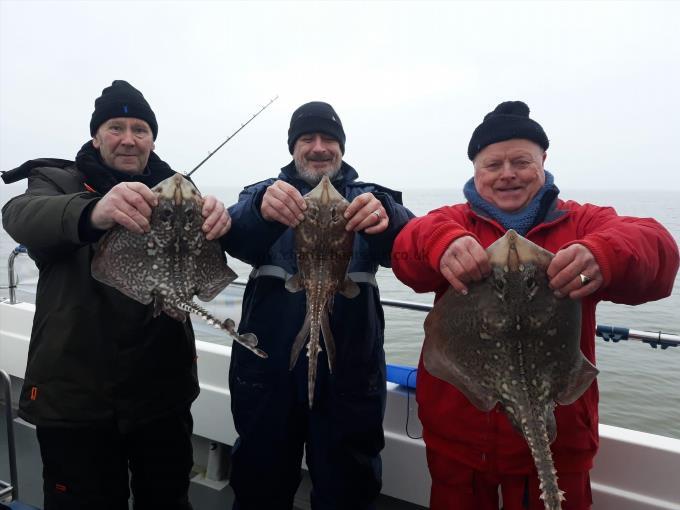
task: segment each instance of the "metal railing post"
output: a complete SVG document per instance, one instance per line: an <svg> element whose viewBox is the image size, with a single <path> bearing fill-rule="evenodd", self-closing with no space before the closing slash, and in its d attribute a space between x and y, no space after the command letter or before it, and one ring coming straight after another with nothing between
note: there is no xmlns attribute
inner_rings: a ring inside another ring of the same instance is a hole
<svg viewBox="0 0 680 510"><path fill-rule="evenodd" d="M14 270L14 265L15 259L19 254L26 253L26 249L23 245L19 245L13 249L9 256L8 263L8 278L9 300L10 304L17 304L16 293L17 283L17 278L16 274Z"/></svg>

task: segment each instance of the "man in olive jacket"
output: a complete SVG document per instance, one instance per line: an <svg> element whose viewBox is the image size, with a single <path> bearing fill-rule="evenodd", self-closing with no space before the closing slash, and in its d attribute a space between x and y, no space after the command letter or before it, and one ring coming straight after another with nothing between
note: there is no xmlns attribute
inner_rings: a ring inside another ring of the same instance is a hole
<svg viewBox="0 0 680 510"><path fill-rule="evenodd" d="M164 314L154 317L153 305L142 305L111 287L94 280L89 271L95 243L108 229L118 224L136 233L148 232L151 209L158 202L149 188L176 173L153 152L158 127L155 115L141 93L125 81L117 80L97 98L89 129L92 137L79 151L74 162L52 159L32 160L2 176L6 183L28 178L28 191L10 200L2 209L3 227L16 241L25 245L39 270L38 290L25 379L21 394L19 416L36 425L43 464L45 510L128 510L128 467L136 510L156 508L190 510L187 492L192 461L190 405L198 394L194 335L190 321L179 322ZM230 227L229 215L215 197L205 197L203 228L209 240L222 236Z"/></svg>

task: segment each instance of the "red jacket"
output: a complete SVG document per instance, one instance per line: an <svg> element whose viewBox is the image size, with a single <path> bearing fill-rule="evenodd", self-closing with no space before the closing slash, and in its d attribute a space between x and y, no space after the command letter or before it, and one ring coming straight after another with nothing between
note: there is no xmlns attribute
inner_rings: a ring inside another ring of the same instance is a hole
<svg viewBox="0 0 680 510"><path fill-rule="evenodd" d="M528 239L554 253L570 244L578 243L587 247L594 255L605 279L600 289L582 301L581 350L595 364L595 309L598 301L605 300L632 305L670 296L679 262L678 248L673 238L666 229L653 219L618 216L613 208L558 201L556 207L542 224L535 227L525 235ZM487 413L478 410L454 386L431 375L424 368L421 355L416 392L425 443L428 447L479 470L509 473L527 473L535 468L525 440L516 432L499 406ZM435 302L449 286L439 271L440 258L453 240L465 235L472 235L486 248L506 232L500 224L474 212L468 203L440 208L409 222L396 239L392 254L394 272L399 279L417 292L436 292ZM551 447L558 472L588 471L598 447L598 389L595 381L578 400L569 406L556 406L557 438Z"/></svg>

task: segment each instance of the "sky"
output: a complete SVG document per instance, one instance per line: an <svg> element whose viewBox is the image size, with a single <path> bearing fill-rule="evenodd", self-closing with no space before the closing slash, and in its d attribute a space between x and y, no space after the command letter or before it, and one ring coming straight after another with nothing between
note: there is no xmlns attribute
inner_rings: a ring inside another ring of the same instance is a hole
<svg viewBox="0 0 680 510"><path fill-rule="evenodd" d="M89 137L89 124L95 98L115 79L125 79L143 92L160 122L155 151L177 171L190 170L275 95L280 97L209 160L194 176L198 186L240 187L278 174L279 169L291 160L286 141L291 112L301 104L317 99L331 103L341 118L347 137L345 160L357 169L361 179L398 189L427 188L460 189L473 172L466 151L472 131L497 104L506 100L524 100L551 140L546 165L561 189L680 190L679 139L680 133L680 2L463 2L297 2L29 1L0 0L0 169L8 170L36 157L72 158Z"/></svg>

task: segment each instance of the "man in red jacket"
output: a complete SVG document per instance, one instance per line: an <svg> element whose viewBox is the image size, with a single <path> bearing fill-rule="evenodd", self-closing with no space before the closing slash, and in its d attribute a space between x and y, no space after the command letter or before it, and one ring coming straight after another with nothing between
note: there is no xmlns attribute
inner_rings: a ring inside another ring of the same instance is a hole
<svg viewBox="0 0 680 510"><path fill-rule="evenodd" d="M552 175L543 168L549 141L542 127L530 117L527 104L516 101L502 103L474 130L467 153L474 166L474 176L463 188L468 203L442 207L408 223L398 236L393 247L393 269L398 278L418 292L435 292L438 300L449 286L466 295L468 283L482 280L491 272L485 249L511 228L556 255L547 270L551 287L559 297L582 300L581 350L590 361L595 362L595 308L600 299L633 305L669 296L679 265L678 247L669 232L653 219L620 216L611 208L560 200ZM535 468L525 440L513 428L499 406L487 413L477 410L457 388L427 373L420 359L416 392L432 483L431 510L498 510L498 490L500 486L505 510L543 509ZM598 389L595 381L575 403L555 408L558 436L551 446L561 488L566 494L563 510L590 509L591 503L589 472L598 447Z"/></svg>

